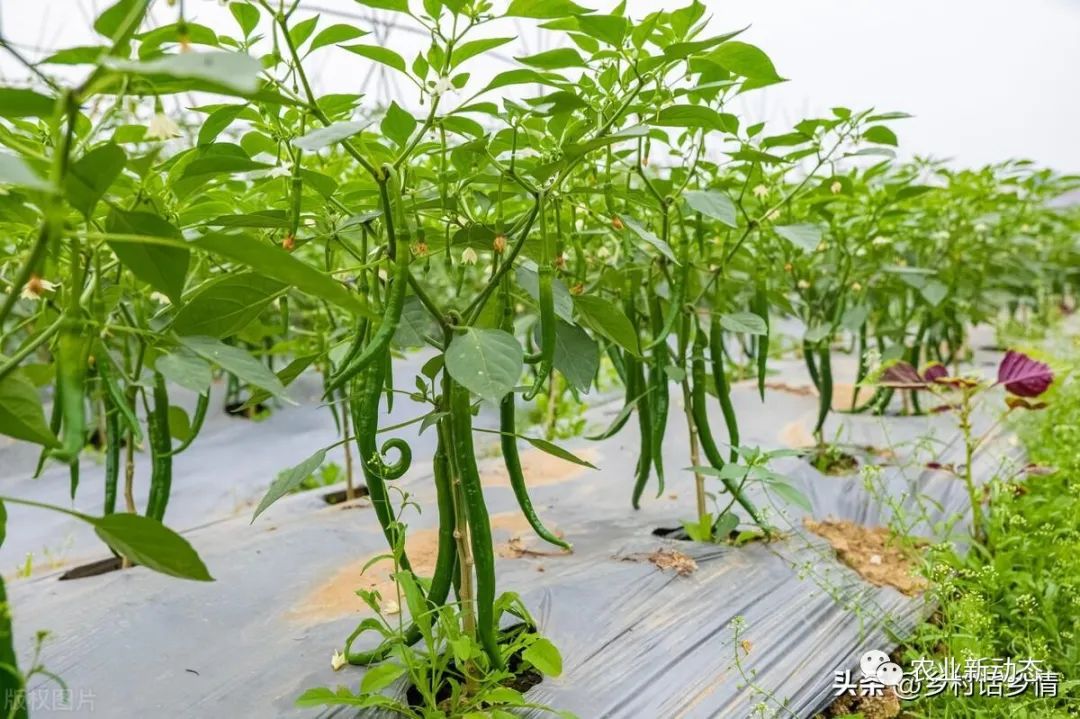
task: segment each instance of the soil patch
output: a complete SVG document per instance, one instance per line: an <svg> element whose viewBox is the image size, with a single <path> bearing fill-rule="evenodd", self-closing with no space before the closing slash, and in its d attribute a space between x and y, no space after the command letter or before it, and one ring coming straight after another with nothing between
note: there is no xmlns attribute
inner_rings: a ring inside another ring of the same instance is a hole
<svg viewBox="0 0 1080 719"><path fill-rule="evenodd" d="M586 472L589 468L559 458L537 449L532 449L520 453L523 474L529 486L540 486L556 484L577 478ZM500 463L484 469L480 475L483 486L493 486L510 487L510 481L505 467ZM601 454L594 448L589 447L575 450L575 456L596 465Z"/></svg>
<svg viewBox="0 0 1080 719"><path fill-rule="evenodd" d="M918 560L917 553L902 547L887 527L868 527L845 520L828 520L819 522L806 518L804 524L808 530L827 540L834 550L839 560L872 585L880 587L889 586L908 596L917 596L927 587L926 580L913 572ZM924 542L917 542L918 547L926 546Z"/></svg>
<svg viewBox="0 0 1080 719"><path fill-rule="evenodd" d="M841 695L822 713L814 719L827 719L854 716L864 719L892 719L900 715L901 707L900 701L892 688L886 687L881 696Z"/></svg>

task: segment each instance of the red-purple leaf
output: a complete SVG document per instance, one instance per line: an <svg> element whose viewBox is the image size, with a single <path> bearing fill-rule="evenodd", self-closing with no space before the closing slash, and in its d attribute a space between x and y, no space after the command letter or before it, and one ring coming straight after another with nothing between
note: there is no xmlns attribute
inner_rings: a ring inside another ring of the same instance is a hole
<svg viewBox="0 0 1080 719"><path fill-rule="evenodd" d="M923 377L927 383L933 383L948 376L948 371L946 367L939 363L934 363L923 370Z"/></svg>
<svg viewBox="0 0 1080 719"><path fill-rule="evenodd" d="M1047 364L1033 359L1022 353L1009 350L1003 359L998 369L998 383L1004 385L1007 392L1016 396L1029 398L1036 397L1044 393L1053 381L1053 373Z"/></svg>
<svg viewBox="0 0 1080 719"><path fill-rule="evenodd" d="M885 370L881 377L880 384L889 387L903 389L926 389L926 383L915 368L911 364L901 361L892 365Z"/></svg>

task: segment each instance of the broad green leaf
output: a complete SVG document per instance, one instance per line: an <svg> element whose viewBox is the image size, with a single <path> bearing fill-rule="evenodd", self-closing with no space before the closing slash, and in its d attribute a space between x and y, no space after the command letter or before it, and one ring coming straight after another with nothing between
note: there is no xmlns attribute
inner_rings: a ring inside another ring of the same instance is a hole
<svg viewBox="0 0 1080 719"><path fill-rule="evenodd" d="M222 277L201 287L194 296L188 298L175 316L171 328L180 335L203 335L222 338L237 334L262 313L270 302L286 288L284 284L253 272L243 272Z"/></svg>
<svg viewBox="0 0 1080 719"><path fill-rule="evenodd" d="M423 347L426 343L426 337L434 334L434 323L428 311L416 296L410 295L405 298L399 323L392 340L396 346L408 348Z"/></svg>
<svg viewBox="0 0 1080 719"><path fill-rule="evenodd" d="M289 38L295 47L300 48L312 34L317 26L320 16L316 15L299 22L292 26L289 30Z"/></svg>
<svg viewBox="0 0 1080 719"><path fill-rule="evenodd" d="M571 386L584 393L588 392L599 367L599 349L595 341L581 328L575 325L559 320L556 327L556 343L554 359L554 365L564 376Z"/></svg>
<svg viewBox="0 0 1080 719"><path fill-rule="evenodd" d="M607 44L620 48L629 28L629 21L624 17L616 15L583 15L576 18L577 25L582 32Z"/></svg>
<svg viewBox="0 0 1080 719"><path fill-rule="evenodd" d="M400 147L406 146L418 123L412 115L400 107L396 102L392 101L387 109L380 126L381 132Z"/></svg>
<svg viewBox="0 0 1080 719"><path fill-rule="evenodd" d="M100 538L113 550L137 564L168 575L200 581L214 581L205 565L191 545L181 536L154 519L136 514L119 512L98 518L88 518Z"/></svg>
<svg viewBox="0 0 1080 719"><path fill-rule="evenodd" d="M266 366L244 349L225 344L215 338L194 336L180 338L180 343L189 350L236 376L240 380L266 390L279 397L285 397L285 387L274 373L269 370Z"/></svg>
<svg viewBox="0 0 1080 719"><path fill-rule="evenodd" d="M175 405L170 405L168 409L168 427L171 438L184 442L190 437L191 429L190 419L183 408Z"/></svg>
<svg viewBox="0 0 1080 719"><path fill-rule="evenodd" d="M153 238L183 240L180 231L161 217L147 212L129 212L113 208L107 219L106 227L109 232L137 237L131 238L110 238L107 243L121 262L132 271L135 276L166 295L175 305L180 302L190 258L189 250L180 245L156 243ZM141 241L138 236L147 237L148 241Z"/></svg>
<svg viewBox="0 0 1080 719"><path fill-rule="evenodd" d="M636 125L623 130L596 138L580 143L572 143L566 146L565 151L569 156L579 156L600 148L626 141L646 137L649 131L647 127L640 125Z"/></svg>
<svg viewBox="0 0 1080 719"><path fill-rule="evenodd" d="M506 71L495 76L481 92L485 92L503 87L524 84L539 84L554 87L560 87L559 79L527 68L520 68Z"/></svg>
<svg viewBox="0 0 1080 719"><path fill-rule="evenodd" d="M562 672L563 665L561 656L556 647L549 640L542 638L538 638L523 651L522 658L546 676L555 677L559 676Z"/></svg>
<svg viewBox="0 0 1080 719"><path fill-rule="evenodd" d="M919 291L931 306L939 306L949 293L949 287L937 279L929 279Z"/></svg>
<svg viewBox="0 0 1080 719"><path fill-rule="evenodd" d="M695 211L719 221L728 226L733 228L737 227L736 208L731 199L725 194L717 190L705 190L703 191L686 191L683 195L684 201Z"/></svg>
<svg viewBox="0 0 1080 719"><path fill-rule="evenodd" d="M256 27L260 17L260 11L256 6L246 3L233 2L229 4L229 9L244 33L245 37L249 36Z"/></svg>
<svg viewBox="0 0 1080 719"><path fill-rule="evenodd" d="M70 204L89 219L98 202L122 171L127 161L126 155L120 147L112 143L108 143L93 149L71 165L65 182L65 195Z"/></svg>
<svg viewBox="0 0 1080 719"><path fill-rule="evenodd" d="M768 328L764 319L755 313L749 312L737 312L735 313L725 313L720 318L720 323L723 328L731 332L758 335L766 335L768 332Z"/></svg>
<svg viewBox="0 0 1080 719"><path fill-rule="evenodd" d="M664 107L656 116L650 119L650 124L663 127L679 127L696 128L734 133L738 127L738 122L735 116L725 113L721 113L709 107L698 105L681 104Z"/></svg>
<svg viewBox="0 0 1080 719"><path fill-rule="evenodd" d="M312 353L295 358L286 366L275 373L283 385L287 387L316 360L320 357L320 353ZM272 397L271 393L262 389L255 389L250 395L244 407L256 407Z"/></svg>
<svg viewBox="0 0 1080 719"><path fill-rule="evenodd" d="M304 480L315 472L322 464L325 459L327 449L323 448L293 467L279 475L270 486L254 512L251 520L252 524L257 517L279 499L298 487Z"/></svg>
<svg viewBox="0 0 1080 719"><path fill-rule="evenodd" d="M176 351L162 356L157 359L154 366L156 370L162 374L167 381L190 390L199 394L205 394L210 388L212 381L212 370L206 360L185 351Z"/></svg>
<svg viewBox="0 0 1080 719"><path fill-rule="evenodd" d="M808 512L812 512L813 508L812 504L805 494L790 484L783 482L770 482L767 486L784 500L801 508Z"/></svg>
<svg viewBox="0 0 1080 719"><path fill-rule="evenodd" d="M510 37L503 37L501 38L487 38L475 40L463 43L458 47L454 49L452 60L452 66L456 67L467 60L477 55L510 42L516 38Z"/></svg>
<svg viewBox="0 0 1080 719"><path fill-rule="evenodd" d="M405 13L409 13L408 0L354 0L360 4L371 8Z"/></svg>
<svg viewBox="0 0 1080 719"><path fill-rule="evenodd" d="M349 24L334 24L320 31L313 41L308 51L309 53L319 48L359 38L369 33Z"/></svg>
<svg viewBox="0 0 1080 719"><path fill-rule="evenodd" d="M586 67L586 64L577 51L571 48L557 48L529 56L515 57L517 61L529 66L547 70L551 70L576 67Z"/></svg>
<svg viewBox="0 0 1080 719"><path fill-rule="evenodd" d="M244 235L211 234L191 243L196 247L246 265L257 272L317 297L324 299L352 312L374 318L376 316L367 304L334 278L305 263L279 247Z"/></svg>
<svg viewBox="0 0 1080 719"><path fill-rule="evenodd" d="M620 218L623 224L641 239L653 247L675 264L679 264L678 260L669 245L631 217L622 214Z"/></svg>
<svg viewBox="0 0 1080 719"><path fill-rule="evenodd" d="M119 0L98 16L93 25L94 30L105 37L115 40L125 28L135 29L139 26L148 9L150 4L141 0Z"/></svg>
<svg viewBox="0 0 1080 719"><path fill-rule="evenodd" d="M784 80L777 73L771 60L766 53L753 45L739 41L729 41L720 45L707 56L709 60L736 74L755 81L755 85L775 83Z"/></svg>
<svg viewBox="0 0 1080 719"><path fill-rule="evenodd" d="M245 156L235 155L207 155L193 160L185 166L181 175L181 179L199 178L210 175L230 174L270 169L271 165L253 160Z"/></svg>
<svg viewBox="0 0 1080 719"><path fill-rule="evenodd" d="M523 17L541 19L551 19L585 14L592 11L569 0L513 0L505 14L509 17Z"/></svg>
<svg viewBox="0 0 1080 719"><path fill-rule="evenodd" d="M33 117L46 118L52 115L56 106L56 100L29 89L5 87L0 89L0 117L12 119L16 118Z"/></svg>
<svg viewBox="0 0 1080 719"><path fill-rule="evenodd" d="M349 122L339 122L313 130L300 137L293 140L293 145L300 149L308 151L315 151L345 140L361 132L368 127L371 123L363 122L347 121Z"/></svg>
<svg viewBox="0 0 1080 719"><path fill-rule="evenodd" d="M52 187L50 183L42 178L20 157L0 151L0 188L4 185L13 185L46 192L52 192Z"/></svg>
<svg viewBox="0 0 1080 719"><path fill-rule="evenodd" d="M143 75L164 75L176 78L205 80L229 90L245 95L254 94L260 87L259 76L262 70L262 63L247 54L233 52L215 51L202 53L190 52L163 56L144 62L130 61L114 57L107 59L106 63L111 69Z"/></svg>
<svg viewBox="0 0 1080 719"><path fill-rule="evenodd" d="M873 143L894 146L898 146L898 140L896 135L890 128L880 125L868 127L862 134L862 139Z"/></svg>
<svg viewBox="0 0 1080 719"><path fill-rule="evenodd" d="M362 56L400 71L406 74L406 62L399 54L385 47L358 44L341 46L344 49L358 55Z"/></svg>
<svg viewBox="0 0 1080 719"><path fill-rule="evenodd" d="M594 331L619 345L636 356L640 356L640 348L638 334L622 309L612 302L594 295L578 295L573 298L573 303L583 324Z"/></svg>
<svg viewBox="0 0 1080 719"><path fill-rule="evenodd" d="M17 371L9 374L0 381L0 434L49 447L59 447L59 442L49 428L44 416L40 394L33 384Z"/></svg>
<svg viewBox="0 0 1080 719"><path fill-rule="evenodd" d="M794 225L782 225L773 227L778 234L798 248L808 252L814 252L821 242L823 232L819 226L811 224L796 224Z"/></svg>
<svg viewBox="0 0 1080 719"><path fill-rule="evenodd" d="M469 328L463 332L455 335L445 353L445 365L452 378L471 392L493 403L497 403L516 386L523 369L523 352L520 344L514 336L502 330Z"/></svg>
<svg viewBox="0 0 1080 719"><path fill-rule="evenodd" d="M388 662L384 662L368 668L361 680L360 689L362 693L377 693L389 686L406 672L406 667Z"/></svg>
<svg viewBox="0 0 1080 719"><path fill-rule="evenodd" d="M201 146L213 143L216 139L236 118L246 107L242 105L228 105L219 108L210 114L204 122L198 135L197 144Z"/></svg>

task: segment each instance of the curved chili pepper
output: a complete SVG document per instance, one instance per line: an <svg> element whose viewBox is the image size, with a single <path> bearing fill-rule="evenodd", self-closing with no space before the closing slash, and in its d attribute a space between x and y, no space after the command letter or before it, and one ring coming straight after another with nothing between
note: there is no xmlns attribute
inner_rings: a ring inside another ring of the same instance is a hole
<svg viewBox="0 0 1080 719"><path fill-rule="evenodd" d="M162 522L171 491L172 471L171 439L168 413L169 401L167 389L164 377L160 372L154 372L153 405L147 412L147 425L151 456L151 480L146 512L147 516Z"/></svg>
<svg viewBox="0 0 1080 719"><path fill-rule="evenodd" d="M167 454L169 456L174 456L181 453L190 446L201 429L206 417L209 399L209 389L204 393L199 395L197 401L193 417L190 426L190 432L187 438L181 442L181 444L174 448L170 448Z"/></svg>
<svg viewBox="0 0 1080 719"><path fill-rule="evenodd" d="M632 496L632 505L634 509L640 509L640 499L650 476L652 464L652 410L649 400L650 389L646 383L644 371L641 363L635 359L629 367L628 371L632 377L635 393L640 387L641 391L637 407L639 430L639 455L635 471L635 481Z"/></svg>

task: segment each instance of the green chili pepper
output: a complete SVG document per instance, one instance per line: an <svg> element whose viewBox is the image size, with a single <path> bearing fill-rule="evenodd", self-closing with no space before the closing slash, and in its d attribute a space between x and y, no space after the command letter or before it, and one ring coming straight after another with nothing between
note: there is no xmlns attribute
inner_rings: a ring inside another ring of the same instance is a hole
<svg viewBox="0 0 1080 719"><path fill-rule="evenodd" d="M635 359L627 369L633 380L634 394L640 387L641 391L637 406L637 412L639 428L639 455L635 471L635 482L632 495L632 505L634 509L640 509L640 500L650 475L652 464L652 409L649 399L650 389L646 383L644 371L641 363Z"/></svg>
<svg viewBox="0 0 1080 719"><path fill-rule="evenodd" d="M89 349L89 343L84 339L76 322L69 319L60 330L55 357L56 363L58 398L61 408L63 437L61 448L53 451L53 456L69 464L77 462L78 456L85 442L86 432L85 401L84 393Z"/></svg>
<svg viewBox="0 0 1080 719"><path fill-rule="evenodd" d="M833 381L831 367L831 351L827 341L821 348L819 354L819 408L817 421L813 433L820 443L825 422L831 407L833 392Z"/></svg>
<svg viewBox="0 0 1080 719"><path fill-rule="evenodd" d="M501 668L504 663L497 643L496 624L497 618L494 613L495 587L495 569L494 554L489 517L476 464L472 435L472 418L469 392L455 382L450 382L450 412L454 450L454 462L460 478L469 530L476 580L477 636L494 667Z"/></svg>
<svg viewBox="0 0 1080 719"><path fill-rule="evenodd" d="M109 515L115 512L119 472L121 463L120 454L122 439L122 434L119 411L112 402L111 398L106 394L104 399L105 407L106 436L104 506L103 515Z"/></svg>
<svg viewBox="0 0 1080 719"><path fill-rule="evenodd" d="M103 383L107 396L137 444L141 444L143 437L140 424L132 406L128 401L113 373L112 360L103 343L99 342L95 350L96 370Z"/></svg>
<svg viewBox="0 0 1080 719"><path fill-rule="evenodd" d="M665 480L662 455L665 432L669 409L669 384L666 369L669 357L669 349L665 342L654 345L652 349L652 361L649 368L648 383L653 400L649 405L652 415L650 422L650 452L653 466L656 472L658 480L657 498L664 492ZM649 302L653 311L650 316L656 328L660 325L659 302L654 295Z"/></svg>
<svg viewBox="0 0 1080 719"><path fill-rule="evenodd" d="M6 590L2 576L0 576L0 709L6 719L29 719L29 713L27 705L24 678L18 667L18 660L14 645L11 608L6 594ZM0 547L6 536L6 525L7 515L5 505L0 501Z"/></svg>
<svg viewBox="0 0 1080 719"><path fill-rule="evenodd" d="M821 383L821 379L814 355L814 350L810 342L803 339L802 347L804 360L809 374L815 388L820 391Z"/></svg>
<svg viewBox="0 0 1080 719"><path fill-rule="evenodd" d="M701 446L711 466L718 470L725 466L725 462L716 444L711 431L706 407L706 380L704 350L705 344L703 333L699 331L694 339L691 367L692 390L691 397L692 414ZM720 478L725 487L758 525L764 527L763 519L755 506L742 492L739 486L731 478Z"/></svg>
<svg viewBox="0 0 1080 719"><path fill-rule="evenodd" d="M737 419L731 398L730 386L727 380L723 359L724 354L722 328L719 316L714 314L711 325L709 339L714 383L731 444L730 461L734 463L738 462L738 448L740 441L740 436Z"/></svg>
<svg viewBox="0 0 1080 719"><path fill-rule="evenodd" d="M764 283L759 283L755 292L752 304L752 311L764 320L766 328L766 334L757 336L756 341L756 351L755 356L757 368L757 381L760 398L764 403L765 395L765 387L771 330L769 318L767 293Z"/></svg>
<svg viewBox="0 0 1080 719"><path fill-rule="evenodd" d="M154 372L153 407L147 407L147 425L151 455L151 480L146 515L159 521L163 520L171 489L172 474L171 438L168 412L169 408L169 399L164 376L159 372Z"/></svg>
<svg viewBox="0 0 1080 719"><path fill-rule="evenodd" d="M556 341L557 318L555 312L553 288L554 278L554 252L551 239L548 235L546 213L544 206L544 196L541 192L538 202L541 232L541 259L538 270L538 299L540 326L540 358L536 373L536 379L531 389L525 395L525 400L530 400L537 395L553 370Z"/></svg>

